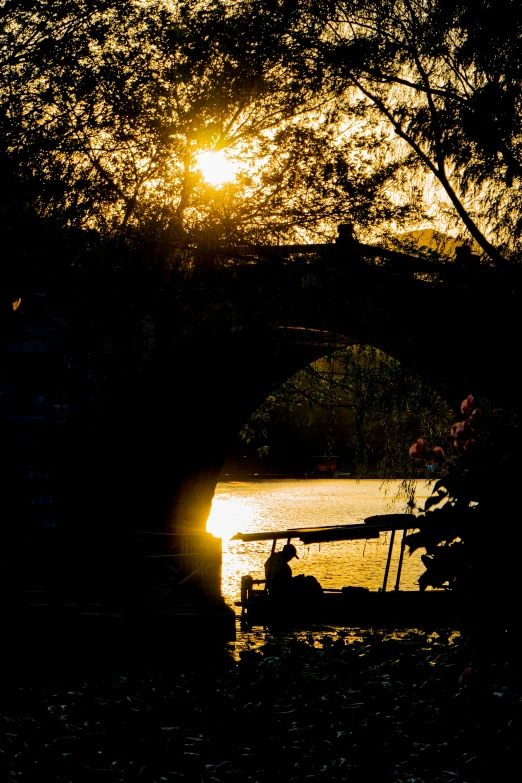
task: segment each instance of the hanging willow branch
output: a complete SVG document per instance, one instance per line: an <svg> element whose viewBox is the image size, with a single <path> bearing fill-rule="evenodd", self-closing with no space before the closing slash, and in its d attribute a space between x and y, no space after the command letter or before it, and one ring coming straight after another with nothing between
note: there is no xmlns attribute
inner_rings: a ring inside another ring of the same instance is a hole
<svg viewBox="0 0 522 783"><path fill-rule="evenodd" d="M241 434L245 440L262 443L261 453L266 455L269 449L268 428L275 413L282 410L291 411L305 404L312 410L318 408L329 412L323 434L325 457L332 453L337 423L336 418L341 411L351 410L354 416L353 442L349 444L354 455L353 474L362 478L367 472L371 449L378 443L380 456L377 469L383 478L401 476L408 478L420 475L418 470L408 457L408 445L422 433L425 438L436 439L447 429L451 414L447 405L432 389L395 360L371 346L353 346L332 354L310 365L295 375L266 400L245 426ZM409 491L405 484L405 493L409 497Z"/></svg>

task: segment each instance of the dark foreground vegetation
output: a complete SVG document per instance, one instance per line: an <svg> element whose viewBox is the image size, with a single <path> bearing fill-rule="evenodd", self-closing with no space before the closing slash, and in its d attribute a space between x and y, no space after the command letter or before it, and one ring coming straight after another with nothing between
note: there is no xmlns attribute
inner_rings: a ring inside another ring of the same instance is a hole
<svg viewBox="0 0 522 783"><path fill-rule="evenodd" d="M3 734L0 747L3 780L42 781L220 781L307 780L433 783L508 780L514 763L520 731L522 690L519 671L509 663L510 652L498 637L475 653L459 634L442 631L430 634L414 631L391 635L368 631L349 631L331 628L313 635L283 636L252 635L227 648L184 656L167 653L161 662L142 659L97 667L85 663L56 668L25 669L23 674L4 669L2 689Z"/></svg>

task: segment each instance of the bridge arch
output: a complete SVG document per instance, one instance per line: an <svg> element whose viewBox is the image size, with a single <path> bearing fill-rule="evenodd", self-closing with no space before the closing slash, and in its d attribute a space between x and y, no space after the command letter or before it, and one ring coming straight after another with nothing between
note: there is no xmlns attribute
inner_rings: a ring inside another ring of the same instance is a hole
<svg viewBox="0 0 522 783"><path fill-rule="evenodd" d="M513 356L518 331L516 310L504 305L514 297L511 280L501 284L494 270L484 271L474 281L460 270L434 266L426 273L426 263L406 264L401 272L387 266L361 263L360 252L354 255L353 248L335 248L330 257L322 250L312 259L299 257L286 264L256 264L239 267L227 287L211 289L192 295L183 315L189 331L175 337L138 378L120 412L118 428L110 435L118 450L117 466L112 466L117 508L125 503L125 487L134 487L123 516L133 527L204 530L217 478L232 440L254 410L290 376L325 353L326 334L330 345L353 344L371 345L398 360L430 385L453 407L468 393L482 394L507 406L513 403L516 389ZM487 304L489 318L482 317Z"/></svg>
<svg viewBox="0 0 522 783"><path fill-rule="evenodd" d="M149 361L139 364L111 394L110 410L91 428L85 426L72 457L63 512L70 517L71 546L94 571L103 547L119 553L128 531L149 530L172 532L186 529L203 533L219 472L234 437L260 403L289 377L339 344L372 345L405 364L453 406L469 393L487 396L495 404L518 409L518 282L512 276L501 281L495 269L483 269L475 282L464 270L399 257L397 267L381 264L386 252L372 253L380 263L361 263L364 247L328 249L270 249L269 253L287 254L282 258L272 258L225 269L215 281L177 291L152 318L163 325Z"/></svg>

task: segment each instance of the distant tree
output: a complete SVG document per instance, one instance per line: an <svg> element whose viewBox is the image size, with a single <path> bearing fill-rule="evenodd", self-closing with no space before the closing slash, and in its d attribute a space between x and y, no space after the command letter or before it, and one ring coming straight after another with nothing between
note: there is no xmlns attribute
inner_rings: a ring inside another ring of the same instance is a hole
<svg viewBox="0 0 522 783"><path fill-rule="evenodd" d="M291 378L273 394L245 425L242 434L244 440L257 445L260 455L272 457L277 448L277 434L280 426L291 439L293 430L297 431L303 443L307 440L326 456L342 452L350 462L353 475L365 476L370 468L384 478L398 476L408 478L424 476L408 456L408 447L419 432L430 441L442 440L452 420L452 411L438 394L399 362L370 346L354 346L343 350L310 365Z"/></svg>

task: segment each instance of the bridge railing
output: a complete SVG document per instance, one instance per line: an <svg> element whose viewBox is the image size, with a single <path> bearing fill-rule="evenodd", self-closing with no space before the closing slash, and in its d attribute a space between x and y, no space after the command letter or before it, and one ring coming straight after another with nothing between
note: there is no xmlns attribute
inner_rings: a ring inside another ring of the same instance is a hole
<svg viewBox="0 0 522 783"><path fill-rule="evenodd" d="M202 597L211 602L222 602L221 581L222 557L222 540L204 532L165 533L150 531L136 531L136 533L146 541L147 551L145 557L149 560L164 564L169 571L170 578L176 585L196 592Z"/></svg>
<svg viewBox="0 0 522 783"><path fill-rule="evenodd" d="M236 249L240 256L246 255L260 263L264 263L277 260L287 261L296 257L320 256L322 264L328 256L348 267L364 260L365 264L381 266L388 271L408 276L412 274L446 276L453 280L456 275L465 274L469 276L470 270L475 275L491 275L493 267L481 263L481 258L466 245L456 246L453 259L436 257L423 257L419 247L419 256L399 250L371 245L360 242L356 237L351 224L341 224L338 228L338 235L334 242L318 244L293 244L267 245L261 244L245 246L240 246Z"/></svg>
<svg viewBox="0 0 522 783"><path fill-rule="evenodd" d="M182 585L191 582L203 596L213 601L221 599L222 540L207 533L192 533L188 534L184 533L180 535L180 556L178 560L180 569L184 575L178 584Z"/></svg>

